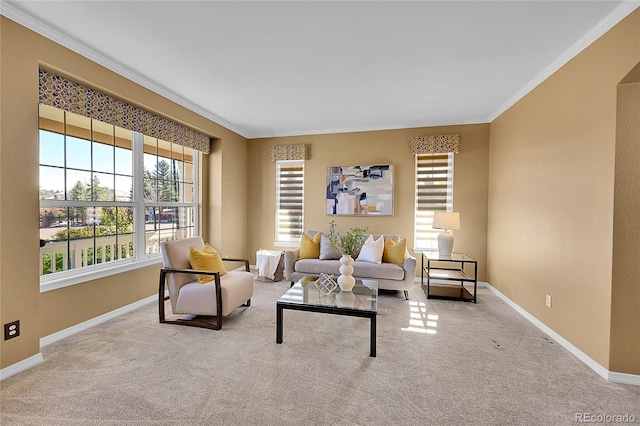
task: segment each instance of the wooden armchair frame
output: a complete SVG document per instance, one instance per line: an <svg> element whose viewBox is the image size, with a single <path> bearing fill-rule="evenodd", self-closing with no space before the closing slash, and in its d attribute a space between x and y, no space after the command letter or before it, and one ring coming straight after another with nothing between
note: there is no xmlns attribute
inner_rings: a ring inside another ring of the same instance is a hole
<svg viewBox="0 0 640 426"><path fill-rule="evenodd" d="M163 268L160 270L158 299L159 315L159 323L171 323L181 325L193 326L215 330L220 330L222 327L222 301L220 273L216 271L208 271L189 269L167 268ZM214 276L216 300L216 316L193 315L187 318L179 318L167 319L165 312L165 301L169 297L165 297L166 281L166 276L171 273L187 274L210 275ZM249 263L249 259L233 258L224 258L223 261L236 262L244 262L246 272L250 272ZM241 306L250 306L251 299ZM215 318L215 322L211 322L210 318Z"/></svg>

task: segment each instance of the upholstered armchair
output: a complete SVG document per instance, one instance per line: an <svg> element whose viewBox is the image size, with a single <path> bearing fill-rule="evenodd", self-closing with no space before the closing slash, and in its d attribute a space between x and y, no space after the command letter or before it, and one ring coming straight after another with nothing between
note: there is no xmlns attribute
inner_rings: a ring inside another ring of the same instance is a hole
<svg viewBox="0 0 640 426"><path fill-rule="evenodd" d="M220 259L226 262L243 262L245 266L245 271L232 270L222 274L217 271L196 270L191 268L190 255L192 246L201 252L205 247L202 237L197 236L179 240L163 242L160 247L164 267L160 270L158 301L159 305L159 323L172 323L220 330L222 326L222 317L228 315L240 306L250 306L250 300L253 294L254 276L249 270L249 263L247 259L228 258ZM182 315L182 317L168 319L165 315L165 289L168 289L172 315ZM213 276L212 281L204 282L202 277Z"/></svg>

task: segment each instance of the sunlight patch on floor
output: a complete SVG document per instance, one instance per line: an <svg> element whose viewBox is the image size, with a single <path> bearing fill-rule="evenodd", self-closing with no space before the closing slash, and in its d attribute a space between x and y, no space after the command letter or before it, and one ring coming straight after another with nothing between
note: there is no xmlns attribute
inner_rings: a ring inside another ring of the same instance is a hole
<svg viewBox="0 0 640 426"><path fill-rule="evenodd" d="M409 326L401 328L402 331L406 331L427 334L437 334L436 328L437 328L438 315L432 314L427 314L425 302L409 301L410 310L409 319Z"/></svg>

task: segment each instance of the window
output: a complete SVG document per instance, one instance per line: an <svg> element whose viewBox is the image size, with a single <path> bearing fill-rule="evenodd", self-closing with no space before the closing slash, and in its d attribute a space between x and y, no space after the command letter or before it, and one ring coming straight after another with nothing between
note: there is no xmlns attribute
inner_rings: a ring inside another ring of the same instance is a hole
<svg viewBox="0 0 640 426"><path fill-rule="evenodd" d="M414 245L416 250L437 250L437 236L440 231L432 228L433 219L435 211L453 211L453 153L442 153L440 154L422 154L416 155L416 191L414 233Z"/></svg>
<svg viewBox="0 0 640 426"><path fill-rule="evenodd" d="M144 161L143 182L146 253L155 253L159 251L159 242L164 241L189 237L195 235L195 225L196 203L194 150L190 148L164 141L160 139L144 136Z"/></svg>
<svg viewBox="0 0 640 426"><path fill-rule="evenodd" d="M40 272L44 282L85 272L87 268L98 269L117 264L142 260L158 252L160 241L184 238L196 234L196 155L192 149L44 105L40 105L39 143L40 147L40 238L48 242L41 249Z"/></svg>
<svg viewBox="0 0 640 426"><path fill-rule="evenodd" d="M304 161L300 160L276 161L276 222L275 226L276 230L276 244L285 245L293 245L299 242L303 229L303 213Z"/></svg>

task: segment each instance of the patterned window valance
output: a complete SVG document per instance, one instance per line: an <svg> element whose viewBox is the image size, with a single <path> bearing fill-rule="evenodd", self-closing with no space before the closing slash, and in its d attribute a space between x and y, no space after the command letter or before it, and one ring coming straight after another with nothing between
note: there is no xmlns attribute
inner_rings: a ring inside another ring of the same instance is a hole
<svg viewBox="0 0 640 426"><path fill-rule="evenodd" d="M296 145L279 145L270 147L270 157L272 161L293 160L307 160L307 145L301 144Z"/></svg>
<svg viewBox="0 0 640 426"><path fill-rule="evenodd" d="M125 102L42 69L39 72L39 103L97 120L126 129L142 133L149 136L192 148L206 153L210 153L210 137L180 124L129 104Z"/></svg>
<svg viewBox="0 0 640 426"><path fill-rule="evenodd" d="M456 153L460 153L460 136L456 134L451 135L445 135L423 136L414 137L412 140L411 149L411 154L449 153L451 152Z"/></svg>

